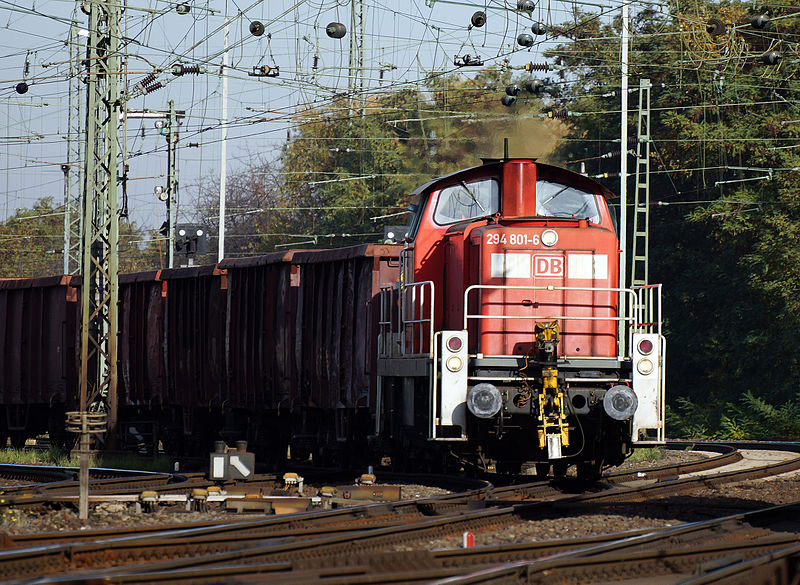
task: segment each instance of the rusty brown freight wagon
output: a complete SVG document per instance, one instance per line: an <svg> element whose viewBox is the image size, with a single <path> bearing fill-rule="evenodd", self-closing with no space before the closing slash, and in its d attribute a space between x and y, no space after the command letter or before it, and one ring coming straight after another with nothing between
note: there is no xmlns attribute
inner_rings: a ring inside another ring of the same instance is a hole
<svg viewBox="0 0 800 585"><path fill-rule="evenodd" d="M78 346L79 314L78 278L66 276L0 280L0 399L0 443L4 446L9 436L15 445L22 445L28 437L51 431L55 439L63 441L67 438L64 431L65 411L74 406L78 393L76 350Z"/></svg>
<svg viewBox="0 0 800 585"><path fill-rule="evenodd" d="M207 452L215 439L248 439L252 447L281 459L290 445L293 457L343 455L340 446L348 435L367 436L375 407L378 309L379 288L397 282L400 245L364 245L334 250L292 251L257 257L226 260L217 265L127 274L120 277L118 378L119 426L123 447L151 448L160 442L168 451ZM0 325L3 329L0 432L13 433L16 442L60 426L66 407L75 408L78 383L79 309L80 279L76 277L0 280Z"/></svg>
<svg viewBox="0 0 800 585"><path fill-rule="evenodd" d="M381 287L397 282L400 246L370 244L334 250L296 251L262 257L224 261L218 266L226 271L228 287L228 323L226 334L229 378L226 411L231 418L220 434L229 439L246 427L251 431L248 440L280 459L289 444L293 458L303 458L309 454L326 459L347 455L342 448L345 438L352 435L366 439L375 405L378 314L378 295Z"/></svg>

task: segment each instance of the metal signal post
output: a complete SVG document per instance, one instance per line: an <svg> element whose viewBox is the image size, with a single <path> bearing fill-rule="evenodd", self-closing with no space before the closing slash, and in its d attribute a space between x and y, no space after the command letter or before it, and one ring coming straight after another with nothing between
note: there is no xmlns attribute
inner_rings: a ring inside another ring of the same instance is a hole
<svg viewBox="0 0 800 585"><path fill-rule="evenodd" d="M628 159L628 82L629 48L629 7L627 3L623 3L622 7L621 70L621 131L620 182L620 213L619 217L620 237L619 266L619 285L618 315L625 316L627 300L625 292L627 277L626 271L627 253L627 187L628 171L627 167ZM620 319L618 333L619 344L618 351L618 359L622 359L626 352L625 322Z"/></svg>

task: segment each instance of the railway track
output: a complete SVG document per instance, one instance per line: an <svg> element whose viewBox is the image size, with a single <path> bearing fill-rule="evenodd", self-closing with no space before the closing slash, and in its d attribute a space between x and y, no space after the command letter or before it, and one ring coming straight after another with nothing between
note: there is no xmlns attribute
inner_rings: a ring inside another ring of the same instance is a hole
<svg viewBox="0 0 800 585"><path fill-rule="evenodd" d="M6 536L4 550L0 552L0 577L10 582L46 577L86 580L109 579L114 582L199 582L204 581L248 582L268 575L271 583L307 582L311 579L334 583L381 582L425 582L452 578L454 583L531 581L538 571L565 571L579 567L589 576L591 567L612 564L613 555L640 555L638 565L654 571L659 567L700 565L732 571L730 559L719 567L719 559L738 555L739 562L753 563L767 555L782 555L797 542L798 526L785 527L786 515L797 513L794 505L729 517L721 523L693 523L662 529L578 539L445 551L409 550L443 535L496 530L543 515L623 505L800 468L800 456L775 463L716 473L712 476L685 476L721 465L730 465L743 456L736 449L719 447L720 455L694 463L656 467L632 473L610 473L603 488L591 493L567 494L544 481L499 487L484 483L441 497L366 505L328 511L158 529L87 531L77 534ZM755 523L753 532L742 531ZM560 560L564 565L547 565ZM664 542L671 543L665 553Z"/></svg>

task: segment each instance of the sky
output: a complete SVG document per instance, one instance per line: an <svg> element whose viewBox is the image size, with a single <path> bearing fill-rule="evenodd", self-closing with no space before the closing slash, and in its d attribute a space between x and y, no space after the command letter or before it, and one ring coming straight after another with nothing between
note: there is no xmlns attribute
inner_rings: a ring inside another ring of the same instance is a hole
<svg viewBox="0 0 800 585"><path fill-rule="evenodd" d="M349 71L351 1L229 0L188 1L189 14L180 14L175 3L158 0L127 0L124 11L123 30L126 67L122 84L129 89L152 73L165 87L125 101L128 111L165 111L173 99L176 109L185 111L178 148L179 184L179 223L192 215L195 187L201 180L215 180L219 176L222 117L222 83L225 22L229 30L227 169L231 175L255 157L276 158L295 126L295 113L310 106L323 105L348 92ZM0 220L48 195L63 203L64 175L60 166L66 159L70 86L70 20L85 31L89 18L68 0L0 0ZM531 11L517 10L517 2L491 1L477 3L437 0L363 0L364 92L379 92L421 83L429 74L475 69L455 67L455 57L480 56L486 65L507 61L511 66L546 62L541 51L559 41L548 34L533 35L534 45L527 49L516 42L519 33L531 33L531 26L540 23L548 27L570 20L574 8L594 13L618 14L619 4L537 2ZM165 217L165 206L154 193L155 186L166 184L166 141L154 127L154 119L129 119L124 138L129 168L128 205L131 219L143 229L159 228ZM201 74L174 77L169 70L176 63L201 66ZM341 39L330 38L325 31L330 22L344 23L348 33ZM254 68L265 65L279 72L277 77L251 76ZM486 13L485 26L471 26L471 16L478 10ZM265 32L258 37L250 32L252 22L262 22ZM21 95L15 90L20 81L28 84L28 92Z"/></svg>

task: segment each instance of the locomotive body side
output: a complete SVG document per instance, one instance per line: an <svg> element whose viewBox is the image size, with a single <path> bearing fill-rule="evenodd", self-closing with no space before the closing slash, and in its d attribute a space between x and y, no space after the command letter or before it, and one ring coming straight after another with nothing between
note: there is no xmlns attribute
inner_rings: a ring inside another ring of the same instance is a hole
<svg viewBox="0 0 800 585"><path fill-rule="evenodd" d="M621 291L618 287L618 241L604 195L609 193L595 181L565 170L523 159L490 163L436 180L417 191L420 200L403 257L401 282L397 290L384 292L397 297L398 318L382 317L382 338L394 338L402 351L382 354L379 363L382 414L377 418L376 433L394 439L399 431L420 446L437 440L468 462L485 467L491 462L506 470L518 470L522 462L535 462L541 471L565 472L567 463L578 463L580 474L596 476L603 465L619 465L634 442L663 443L663 341L658 317L658 287ZM619 293L629 296L630 313L618 315ZM637 369L631 365L644 359L651 365ZM639 348L648 349L646 359Z"/></svg>

